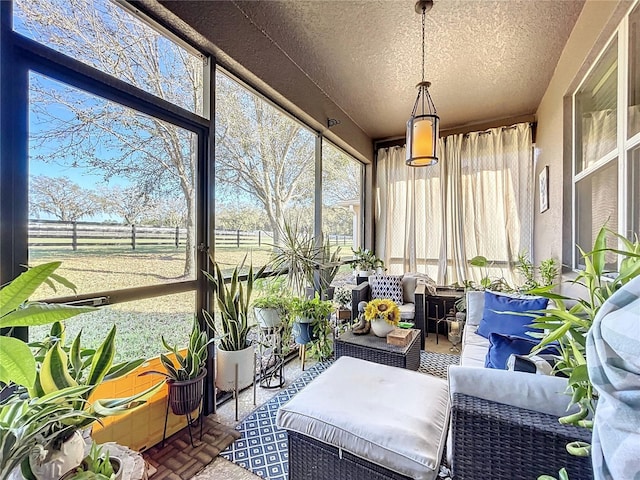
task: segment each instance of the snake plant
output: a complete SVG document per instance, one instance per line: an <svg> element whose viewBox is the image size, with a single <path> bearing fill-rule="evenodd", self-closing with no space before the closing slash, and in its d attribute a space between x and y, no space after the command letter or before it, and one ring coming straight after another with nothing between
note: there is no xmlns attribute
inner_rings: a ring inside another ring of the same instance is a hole
<svg viewBox="0 0 640 480"><path fill-rule="evenodd" d="M249 306L255 279L260 277L264 271L264 266L254 275L252 264L249 268L245 287L240 279L240 270L242 265L235 267L232 273L230 282L226 282L219 265L214 260L215 276L203 271L212 286L220 314L220 322L218 326L209 312L204 312L205 317L210 326L220 337L220 349L228 351L237 351L245 349L248 345L248 335L252 327L248 323Z"/></svg>
<svg viewBox="0 0 640 480"><path fill-rule="evenodd" d="M153 374L158 374L175 381L184 381L196 378L200 375L205 365L208 355L207 346L215 340L215 338L209 339L207 333L201 331L197 318L194 318L192 329L187 348L186 355L182 355L178 346L171 346L162 336L162 343L167 352L173 353L177 362L177 366L167 354L160 354L160 359L166 371L165 372L155 371L144 372L142 375Z"/></svg>

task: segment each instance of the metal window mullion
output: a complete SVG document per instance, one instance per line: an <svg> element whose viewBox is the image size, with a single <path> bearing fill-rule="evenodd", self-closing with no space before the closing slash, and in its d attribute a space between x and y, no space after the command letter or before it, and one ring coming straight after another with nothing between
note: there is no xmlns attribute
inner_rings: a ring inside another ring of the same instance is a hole
<svg viewBox="0 0 640 480"><path fill-rule="evenodd" d="M627 111L628 97L628 50L629 46L628 37L628 25L629 15L627 14L624 18L618 30L618 102L617 149L619 153L618 158L618 176L617 180L618 184L618 233L622 236L626 236L628 216L627 195L628 189L626 180L627 178L627 153L624 148L628 129L628 115ZM616 246L622 250L623 246L622 238L618 238ZM621 256L618 256L618 267L622 260Z"/></svg>
<svg viewBox="0 0 640 480"><path fill-rule="evenodd" d="M208 127L209 120L106 73L20 35L13 32L16 47L30 69L79 89L168 122L185 129L192 131L197 131Z"/></svg>

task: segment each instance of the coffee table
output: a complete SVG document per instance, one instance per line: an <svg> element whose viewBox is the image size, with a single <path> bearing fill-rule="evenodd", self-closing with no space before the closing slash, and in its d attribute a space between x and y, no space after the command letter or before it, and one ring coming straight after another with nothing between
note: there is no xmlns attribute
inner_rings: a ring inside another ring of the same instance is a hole
<svg viewBox="0 0 640 480"><path fill-rule="evenodd" d="M403 347L387 344L386 338L381 338L374 335L372 333L364 335L355 335L350 331L345 332L336 338L334 342L334 349L336 358L343 356L348 356L386 365L414 370L418 370L420 363L420 331L416 329L411 329L411 339L408 345Z"/></svg>

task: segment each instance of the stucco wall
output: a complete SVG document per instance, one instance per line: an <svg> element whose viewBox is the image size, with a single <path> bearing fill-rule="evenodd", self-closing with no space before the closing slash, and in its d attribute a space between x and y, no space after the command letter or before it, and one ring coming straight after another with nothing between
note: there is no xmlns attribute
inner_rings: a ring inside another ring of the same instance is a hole
<svg viewBox="0 0 640 480"><path fill-rule="evenodd" d="M535 154L536 162L535 173L536 185L534 227L534 257L536 261L551 257L561 260L563 249L563 231L571 231L571 208L563 208L563 199L570 199L571 191L570 164L564 165L563 158L567 155L571 140L565 131L570 122L570 117L565 118L564 98L577 88L578 82L619 23L621 15L631 3L627 1L604 1L588 0L562 53L551 81L537 110L537 129ZM545 165L549 165L549 209L542 214L539 210L539 194L537 180L539 173Z"/></svg>

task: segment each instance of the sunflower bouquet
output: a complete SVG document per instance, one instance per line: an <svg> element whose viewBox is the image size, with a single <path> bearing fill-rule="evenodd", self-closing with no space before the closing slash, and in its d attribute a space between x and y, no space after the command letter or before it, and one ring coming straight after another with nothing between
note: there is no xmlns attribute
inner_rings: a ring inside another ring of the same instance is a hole
<svg viewBox="0 0 640 480"><path fill-rule="evenodd" d="M367 303L364 313L365 318L368 322L377 319L381 319L393 326L397 326L400 320L400 311L398 306L393 300L387 299L373 299Z"/></svg>

